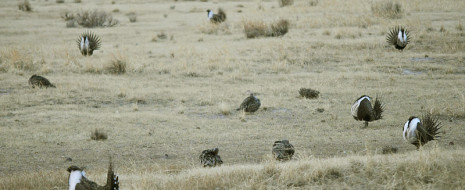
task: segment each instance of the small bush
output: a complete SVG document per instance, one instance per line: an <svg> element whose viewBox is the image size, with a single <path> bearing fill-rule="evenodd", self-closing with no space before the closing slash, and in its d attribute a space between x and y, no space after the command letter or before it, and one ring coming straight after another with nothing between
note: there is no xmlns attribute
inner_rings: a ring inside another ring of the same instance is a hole
<svg viewBox="0 0 465 190"><path fill-rule="evenodd" d="M403 12L401 4L397 3L393 3L392 1L381 1L374 3L371 8L372 12L375 16L391 18L393 19L397 18L401 18Z"/></svg>
<svg viewBox="0 0 465 190"><path fill-rule="evenodd" d="M288 32L289 28L289 21L282 19L272 24L269 26L262 21L248 21L244 23L244 31L246 35L247 38L255 38L264 36L265 37L273 37L282 36L286 34Z"/></svg>
<svg viewBox="0 0 465 190"><path fill-rule="evenodd" d="M80 11L82 12L76 14L76 18L75 19L77 23L81 26L89 28L98 27L111 27L117 24L118 24L118 20L112 18L111 14L110 14L100 10L96 10L92 11Z"/></svg>
<svg viewBox="0 0 465 190"><path fill-rule="evenodd" d="M64 3L64 0L56 0L56 3Z"/></svg>
<svg viewBox="0 0 465 190"><path fill-rule="evenodd" d="M279 5L280 7L289 6L293 4L295 2L292 0L278 0Z"/></svg>
<svg viewBox="0 0 465 190"><path fill-rule="evenodd" d="M66 12L62 12L60 16L63 20L68 21L72 20L73 22L75 19L75 18L74 14L67 11Z"/></svg>
<svg viewBox="0 0 465 190"><path fill-rule="evenodd" d="M446 32L446 28L445 30L444 25L442 25L439 31L442 32Z"/></svg>
<svg viewBox="0 0 465 190"><path fill-rule="evenodd" d="M32 10L32 8L28 0L26 0L23 2L18 4L18 6L19 10L27 12L31 12Z"/></svg>
<svg viewBox="0 0 465 190"><path fill-rule="evenodd" d="M462 24L460 22L457 26L456 24L456 29L459 31L463 31L463 29L464 29Z"/></svg>
<svg viewBox="0 0 465 190"><path fill-rule="evenodd" d="M83 1L79 0L74 0L74 3L81 3Z"/></svg>
<svg viewBox="0 0 465 190"><path fill-rule="evenodd" d="M94 129L96 130L92 132L91 135L91 139L94 140L106 140L108 138L106 133L98 129Z"/></svg>
<svg viewBox="0 0 465 190"><path fill-rule="evenodd" d="M122 74L126 73L126 68L127 64L125 60L121 58L114 58L110 63L106 70L111 74Z"/></svg>
<svg viewBox="0 0 465 190"><path fill-rule="evenodd" d="M318 98L320 93L319 91L308 88L302 88L299 90L299 94L303 97L310 99Z"/></svg>
<svg viewBox="0 0 465 190"><path fill-rule="evenodd" d="M130 22L132 23L137 21L137 15L133 12L129 13L127 15L129 19Z"/></svg>
<svg viewBox="0 0 465 190"><path fill-rule="evenodd" d="M319 2L318 0L311 0L309 3L310 6L317 6Z"/></svg>

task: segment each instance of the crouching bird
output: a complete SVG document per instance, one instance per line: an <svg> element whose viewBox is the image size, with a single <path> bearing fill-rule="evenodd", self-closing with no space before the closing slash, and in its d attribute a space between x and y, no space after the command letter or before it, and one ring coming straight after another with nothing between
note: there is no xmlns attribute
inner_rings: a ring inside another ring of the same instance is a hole
<svg viewBox="0 0 465 190"><path fill-rule="evenodd" d="M102 186L100 186L94 182L86 178L85 173L82 169L76 166L71 166L66 170L70 173L69 176L69 190L119 190L119 182L118 177L114 172L112 168L112 164L110 160L110 163L107 175L107 181L106 185Z"/></svg>
<svg viewBox="0 0 465 190"><path fill-rule="evenodd" d="M222 11L224 10L220 8L219 7L217 15L216 13L215 15L212 10L208 9L207 12L207 17L212 23L217 24L218 24L225 21L226 19L226 15L224 11Z"/></svg>
<svg viewBox="0 0 465 190"><path fill-rule="evenodd" d="M99 37L93 33L91 32L83 32L77 40L78 47L82 55L86 56L90 56L93 55L93 51L96 50L98 50L101 46L101 42Z"/></svg>
<svg viewBox="0 0 465 190"><path fill-rule="evenodd" d="M218 148L215 148L211 149L203 150L200 156L199 157L200 160L202 165L205 167L212 167L219 166L224 163L223 162L221 158L218 154L219 150Z"/></svg>
<svg viewBox="0 0 465 190"><path fill-rule="evenodd" d="M280 141L275 141L273 145L272 152L273 155L276 160L283 161L291 160L294 154L295 150L292 144L290 144L288 140L282 140Z"/></svg>
<svg viewBox="0 0 465 190"><path fill-rule="evenodd" d="M430 141L435 140L439 137L440 121L439 123L437 117L427 113L423 115L422 121L419 117L411 116L405 124L403 128L403 139L407 142L416 146L418 149L425 144Z"/></svg>
<svg viewBox="0 0 465 190"><path fill-rule="evenodd" d="M34 74L30 77L28 82L31 87L33 88L37 87L41 88L43 87L47 88L49 87L56 88L49 80L44 77L40 76Z"/></svg>
<svg viewBox="0 0 465 190"><path fill-rule="evenodd" d="M251 94L246 98L244 99L239 108L235 109L238 110L236 111L243 110L246 112L254 112L258 110L261 105L260 99L256 98L253 93L249 93Z"/></svg>
<svg viewBox="0 0 465 190"><path fill-rule="evenodd" d="M351 109L351 113L355 120L361 120L365 121L365 127L367 127L369 122L377 120L382 119L382 113L384 110L384 106L380 98L376 97L373 108L372 105L372 100L369 96L365 95L363 95L354 102Z"/></svg>
<svg viewBox="0 0 465 190"><path fill-rule="evenodd" d="M406 47L410 40L410 36L408 31L402 27L400 26L398 27L393 28L387 36L387 43L390 45L394 45L395 48L401 51Z"/></svg>

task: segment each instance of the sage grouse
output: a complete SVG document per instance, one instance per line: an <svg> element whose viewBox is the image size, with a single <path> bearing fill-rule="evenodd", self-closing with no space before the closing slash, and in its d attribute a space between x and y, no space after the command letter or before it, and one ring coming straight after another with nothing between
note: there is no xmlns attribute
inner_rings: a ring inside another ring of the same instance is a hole
<svg viewBox="0 0 465 190"><path fill-rule="evenodd" d="M226 15L224 11L220 8L219 7L217 15L216 13L215 15L212 10L208 9L207 12L207 18L213 23L217 24L225 21L226 19Z"/></svg>
<svg viewBox="0 0 465 190"><path fill-rule="evenodd" d="M367 127L369 122L377 120L382 119L382 113L384 109L384 107L382 103L380 98L376 97L373 108L372 105L372 101L370 97L365 95L364 95L362 96L356 100L352 106L351 111L352 116L357 120L361 120L365 121L365 127Z"/></svg>
<svg viewBox="0 0 465 190"><path fill-rule="evenodd" d="M438 138L439 130L441 128L439 123L437 117L430 115L432 114L426 113L423 117L421 121L419 117L411 116L405 124L403 130L403 138L405 141L414 145L418 148L423 145L430 141Z"/></svg>
<svg viewBox="0 0 465 190"><path fill-rule="evenodd" d="M80 51L82 55L86 56L90 56L92 55L94 50L98 50L101 46L101 42L99 37L91 32L84 32L84 33L80 35L80 36L77 40L77 44Z"/></svg>
<svg viewBox="0 0 465 190"><path fill-rule="evenodd" d="M212 149L204 150L199 157L200 160L202 165L205 167L212 167L219 166L224 163L223 162L221 158L218 154L219 150L218 148L214 148Z"/></svg>
<svg viewBox="0 0 465 190"><path fill-rule="evenodd" d="M400 25L399 27L393 28L387 36L387 43L390 45L394 45L395 48L401 51L406 47L410 40L410 36L408 31L402 27Z"/></svg>
<svg viewBox="0 0 465 190"><path fill-rule="evenodd" d="M238 109L235 110L239 111L240 110L244 110L246 112L254 112L258 110L261 105L261 104L260 100L253 95L253 93L252 93L246 98L245 98Z"/></svg>
<svg viewBox="0 0 465 190"><path fill-rule="evenodd" d="M290 144L288 140L283 140L281 141L275 141L273 145L272 152L275 159L281 161L286 161L291 159L295 151L295 150L292 144Z"/></svg>
<svg viewBox="0 0 465 190"><path fill-rule="evenodd" d="M41 76L39 76L34 74L34 75L31 76L28 82L31 87L32 85L32 88L35 88L36 86L40 88L44 87L47 88L49 87L56 88L55 85L51 84L49 80Z"/></svg>
<svg viewBox="0 0 465 190"><path fill-rule="evenodd" d="M69 190L119 190L119 183L118 176L114 174L112 167L111 160L110 163L107 175L107 182L105 186L100 186L86 178L85 173L86 172L82 169L76 166L71 166L66 170L70 173L69 176Z"/></svg>

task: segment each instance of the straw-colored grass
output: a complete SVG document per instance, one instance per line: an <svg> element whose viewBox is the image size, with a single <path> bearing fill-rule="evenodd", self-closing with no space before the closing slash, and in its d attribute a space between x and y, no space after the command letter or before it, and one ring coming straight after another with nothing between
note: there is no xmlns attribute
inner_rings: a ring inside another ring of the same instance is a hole
<svg viewBox="0 0 465 190"><path fill-rule="evenodd" d="M462 27L465 7L465 1L444 1L422 0L400 1L403 12L401 19L373 16L370 3L363 0L324 0L312 5L307 1L295 1L292 6L279 8L277 1L148 1L135 3L127 0L111 1L87 1L59 4L54 1L30 1L35 10L27 14L17 9L18 1L6 0L0 4L0 157L0 189L66 189L69 165L86 167L88 177L104 185L110 154L123 189L263 189L457 189L465 186L460 178L464 175L465 77L465 39ZM112 15L122 22L112 27L92 28L102 38L102 47L90 56L82 56L76 44L77 37L87 28L66 28L60 17L64 6L77 13L82 10L120 11ZM437 115L442 126L439 140L427 143L420 151L402 140L402 127L410 116L418 116L426 112ZM386 107L382 118L363 129L363 122L354 120L350 113L351 104L363 94L371 96L382 95ZM269 26L280 19L289 20L289 29L284 36L248 39L244 34L244 20L259 21ZM401 53L385 42L388 30L400 24L411 32L412 40ZM296 151L292 161L278 164L270 158L273 142L283 139L291 141ZM200 151L217 146L224 165L216 168L202 168L198 159ZM228 11L228 21L212 28L206 17L205 7L221 7ZM261 107L255 114L236 111L249 90L261 100ZM28 79L34 74L47 76L58 88L29 88ZM298 92L301 87L316 89L320 92L317 99L301 98ZM91 140L90 135L96 128L109 135L105 141ZM131 23L125 15L130 12L137 12L137 22Z"/></svg>

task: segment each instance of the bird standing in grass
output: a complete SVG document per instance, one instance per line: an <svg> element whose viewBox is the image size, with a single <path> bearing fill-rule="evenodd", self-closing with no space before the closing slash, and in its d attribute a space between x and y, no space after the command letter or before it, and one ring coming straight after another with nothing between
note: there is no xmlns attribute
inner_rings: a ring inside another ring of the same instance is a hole
<svg viewBox="0 0 465 190"><path fill-rule="evenodd" d="M114 174L114 172L112 168L112 164L110 159L109 171L108 169L107 178L107 182L105 186L100 186L94 182L86 178L85 173L82 169L76 166L71 166L66 170L70 173L69 176L69 190L119 190L119 183L118 176Z"/></svg>
<svg viewBox="0 0 465 190"><path fill-rule="evenodd" d="M388 34L387 39L387 43L390 45L394 45L395 48L401 51L406 47L410 40L410 36L408 31L402 27L400 25L399 27L393 28Z"/></svg>
<svg viewBox="0 0 465 190"><path fill-rule="evenodd" d="M223 162L221 158L218 154L219 150L218 148L212 148L214 149L209 149L202 151L201 155L199 157L200 160L202 165L205 167L212 167L219 166L224 163Z"/></svg>
<svg viewBox="0 0 465 190"><path fill-rule="evenodd" d="M281 161L286 161L292 159L295 150L292 144L290 144L288 140L284 140L280 141L275 141L273 145L272 152L275 159Z"/></svg>
<svg viewBox="0 0 465 190"><path fill-rule="evenodd" d="M441 128L437 118L431 114L427 113L423 117L421 121L419 117L411 116L405 124L403 128L403 139L407 142L414 145L419 149L423 145L430 141L438 139L439 129Z"/></svg>
<svg viewBox="0 0 465 190"><path fill-rule="evenodd" d="M31 87L33 88L37 87L41 88L43 87L47 88L49 87L56 88L55 85L51 84L49 80L41 76L35 75L35 74L31 76L28 82Z"/></svg>
<svg viewBox="0 0 465 190"><path fill-rule="evenodd" d="M258 110L261 105L260 99L256 98L253 93L250 93L250 96L249 96L243 100L243 101L238 109L236 109L237 111L242 110L244 110L246 112L254 112Z"/></svg>
<svg viewBox="0 0 465 190"><path fill-rule="evenodd" d="M226 15L224 11L220 8L219 7L217 15L216 13L215 15L212 10L208 9L207 12L207 17L212 23L217 24L218 24L225 21L226 19Z"/></svg>
<svg viewBox="0 0 465 190"><path fill-rule="evenodd" d="M382 103L380 98L376 97L376 99L373 108L372 105L372 100L369 96L365 95L362 96L356 100L352 106L351 111L352 116L357 120L361 120L365 121L365 127L367 127L369 122L377 120L382 119L382 113L384 110L384 106Z"/></svg>
<svg viewBox="0 0 465 190"><path fill-rule="evenodd" d="M81 34L79 38L77 40L78 47L82 55L86 56L90 56L93 55L93 51L96 50L98 50L101 46L101 42L99 37L93 33L91 32L86 32L82 34Z"/></svg>

